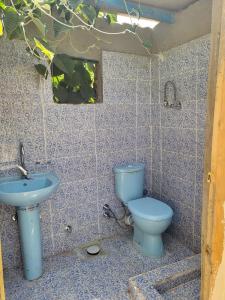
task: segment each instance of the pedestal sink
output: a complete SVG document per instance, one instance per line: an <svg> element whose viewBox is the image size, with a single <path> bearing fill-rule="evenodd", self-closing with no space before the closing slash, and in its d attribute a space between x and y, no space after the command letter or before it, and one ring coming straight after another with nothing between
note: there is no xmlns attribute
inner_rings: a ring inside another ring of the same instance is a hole
<svg viewBox="0 0 225 300"><path fill-rule="evenodd" d="M0 203L15 206L17 211L21 248L25 279L32 280L39 278L42 274L42 249L41 242L40 219L40 211L39 204L46 199L56 190L59 183L57 176L51 173L44 173L40 174L31 174L28 180L18 177L11 177L0 179Z"/></svg>

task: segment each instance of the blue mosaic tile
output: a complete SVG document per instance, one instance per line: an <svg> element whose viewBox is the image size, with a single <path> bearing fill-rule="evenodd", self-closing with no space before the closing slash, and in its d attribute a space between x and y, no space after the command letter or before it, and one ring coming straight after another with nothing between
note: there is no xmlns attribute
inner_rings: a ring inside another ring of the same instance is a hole
<svg viewBox="0 0 225 300"><path fill-rule="evenodd" d="M197 130L197 156L199 157L203 157L204 155L204 151L205 151L204 147L205 143L205 134L206 134L205 130Z"/></svg>
<svg viewBox="0 0 225 300"><path fill-rule="evenodd" d="M73 252L66 252L61 255L56 255L44 260L44 274L40 279L30 282L23 279L20 269L16 270L9 270L5 272L5 282L7 299L22 299L27 300L31 298L35 299L69 299L107 299L111 300L122 299L129 299L128 290L128 279L138 273L155 268L172 261L181 259L185 253L191 255L191 251L187 252L183 246L168 236L165 237L166 248L172 253L166 255L164 260L157 260L142 258L139 253L133 246L131 236L128 235L123 237L118 237L114 239L105 239L100 243L105 254L94 257L85 256L81 259L76 253L81 251L75 237L70 246ZM180 253L180 258L174 254Z"/></svg>
<svg viewBox="0 0 225 300"><path fill-rule="evenodd" d="M203 69L204 70L199 70L198 76L197 89L197 95L198 99L205 99L207 98L207 94L208 88L207 90L208 84L208 72L207 72Z"/></svg>
<svg viewBox="0 0 225 300"><path fill-rule="evenodd" d="M152 127L150 126L141 126L137 128L137 148L139 149L143 147L144 148L151 148L152 144L151 138L152 132Z"/></svg>
<svg viewBox="0 0 225 300"><path fill-rule="evenodd" d="M103 65L103 77L107 79L110 78L132 79L136 79L137 73L137 68L138 64L141 68L142 62L139 58L139 60L137 63L138 56L130 54L121 53L117 53L113 52L103 51L102 55Z"/></svg>
<svg viewBox="0 0 225 300"><path fill-rule="evenodd" d="M197 127L199 130L203 130L205 129L207 113L206 112L207 107L207 103L205 99L202 99L197 101Z"/></svg>
<svg viewBox="0 0 225 300"><path fill-rule="evenodd" d="M179 153L164 151L162 153L162 172L168 176L174 176L174 175L178 177L188 181L194 183L195 179L196 165L196 160L195 156L184 156L183 154Z"/></svg>
<svg viewBox="0 0 225 300"><path fill-rule="evenodd" d="M150 104L150 82L148 81L142 81L138 80L137 83L137 103L143 103Z"/></svg>
<svg viewBox="0 0 225 300"><path fill-rule="evenodd" d="M151 82L151 104L159 104L160 102L160 93L159 80L154 80L152 81Z"/></svg>
<svg viewBox="0 0 225 300"><path fill-rule="evenodd" d="M162 146L163 150L170 151L179 152L177 153L182 153L185 155L194 155L196 150L196 133L194 129L188 129L168 128L163 128L162 133Z"/></svg>
<svg viewBox="0 0 225 300"><path fill-rule="evenodd" d="M149 81L151 79L150 64L150 58L147 56L136 56L136 58L134 64L137 69L137 79L140 80Z"/></svg>
<svg viewBox="0 0 225 300"><path fill-rule="evenodd" d="M186 181L181 178L174 176L167 176L169 175L163 173L162 176L161 192L165 198L173 200L178 201L189 207L194 207L194 199L195 193L194 186L194 182Z"/></svg>
<svg viewBox="0 0 225 300"><path fill-rule="evenodd" d="M49 165L49 170L55 172L58 176L61 182L61 183L70 182L78 180L81 180L95 177L96 171L96 160L95 156L78 156L76 157L69 157L57 159L53 159Z"/></svg>
<svg viewBox="0 0 225 300"><path fill-rule="evenodd" d="M113 173L113 167L117 165L135 162L136 160L136 151L134 150L128 150L126 151L118 151L112 152L100 153L98 154L97 163L97 175L102 177L103 176L112 175Z"/></svg>
<svg viewBox="0 0 225 300"><path fill-rule="evenodd" d="M116 79L111 79L103 82L103 93L104 103L116 104L135 104L136 102L136 81L132 80Z"/></svg>
<svg viewBox="0 0 225 300"><path fill-rule="evenodd" d="M152 130L152 148L159 149L161 149L162 137L162 132L160 127L158 126L154 126L154 125L153 123Z"/></svg>
<svg viewBox="0 0 225 300"><path fill-rule="evenodd" d="M152 55L151 58L151 78L152 82L154 80L158 80L159 76L159 59L157 55Z"/></svg>
<svg viewBox="0 0 225 300"><path fill-rule="evenodd" d="M138 102L137 109L137 122L138 126L144 126L148 124L151 124L151 106L147 104L140 103L140 105ZM134 123L134 118L133 121Z"/></svg>
<svg viewBox="0 0 225 300"><path fill-rule="evenodd" d="M123 150L129 150L135 148L136 142L135 129L134 127L130 127L128 128L124 128L104 129L98 130L96 134L97 143L96 145L98 154L99 153L110 151L117 151L118 149Z"/></svg>
<svg viewBox="0 0 225 300"><path fill-rule="evenodd" d="M120 127L118 128L127 127L131 127L135 125L135 121L136 107L135 105L126 104L116 105L109 105L101 104L96 107L96 128L103 128L101 129Z"/></svg>

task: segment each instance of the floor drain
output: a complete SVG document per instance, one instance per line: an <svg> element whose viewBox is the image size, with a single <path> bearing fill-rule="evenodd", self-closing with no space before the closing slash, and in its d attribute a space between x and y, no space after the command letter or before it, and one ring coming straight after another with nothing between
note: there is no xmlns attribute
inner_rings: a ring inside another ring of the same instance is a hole
<svg viewBox="0 0 225 300"><path fill-rule="evenodd" d="M86 249L88 254L91 255L95 255L99 254L100 251L100 247L97 245L94 245L90 246Z"/></svg>

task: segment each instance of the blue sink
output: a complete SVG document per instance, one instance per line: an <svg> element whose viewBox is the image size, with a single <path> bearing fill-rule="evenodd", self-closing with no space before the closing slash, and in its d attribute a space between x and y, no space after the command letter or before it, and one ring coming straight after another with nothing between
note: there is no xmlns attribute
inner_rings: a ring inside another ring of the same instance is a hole
<svg viewBox="0 0 225 300"><path fill-rule="evenodd" d="M4 178L0 180L0 203L13 206L20 207L28 207L33 206L47 199L56 189L59 183L59 179L51 173L45 173L41 174L32 174L30 179L23 179L19 177L14 177Z"/></svg>
<svg viewBox="0 0 225 300"><path fill-rule="evenodd" d="M41 237L40 212L39 203L47 199L57 188L59 184L59 179L53 173L43 173L41 174L32 174L29 179L19 178L21 177L14 177L4 178L0 180L0 203L8 205L16 206L20 239L21 250L22 254L24 274L25 278L29 280L33 280L39 278L42 274L43 270L42 263L42 248Z"/></svg>

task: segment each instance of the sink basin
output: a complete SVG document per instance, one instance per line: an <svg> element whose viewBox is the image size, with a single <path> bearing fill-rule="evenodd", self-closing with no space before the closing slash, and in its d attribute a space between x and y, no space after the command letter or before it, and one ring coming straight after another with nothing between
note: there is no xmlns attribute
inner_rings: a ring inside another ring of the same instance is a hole
<svg viewBox="0 0 225 300"><path fill-rule="evenodd" d="M0 203L13 206L20 207L28 207L33 206L47 199L56 189L59 183L59 179L51 173L44 173L40 174L32 174L30 179L25 179L18 177L14 177L4 178L0 180Z"/></svg>
<svg viewBox="0 0 225 300"><path fill-rule="evenodd" d="M40 174L32 174L28 180L20 177L11 177L0 179L0 203L8 205L16 206L16 210L17 212L21 251L23 263L24 277L29 280L33 280L39 278L42 274L43 270L42 263L42 248L41 237L40 214L40 210L39 203L47 199L57 188L59 184L59 180L56 175L49 173L44 173Z"/></svg>

